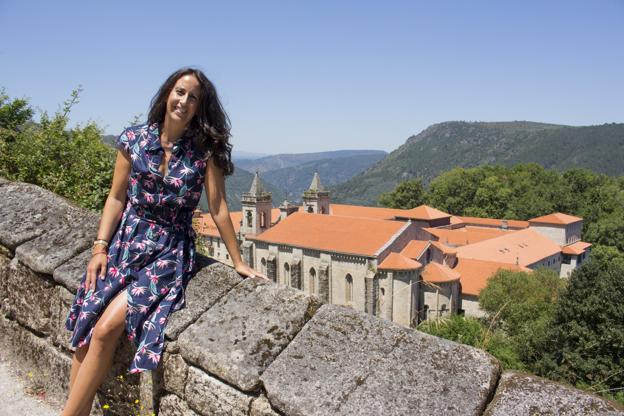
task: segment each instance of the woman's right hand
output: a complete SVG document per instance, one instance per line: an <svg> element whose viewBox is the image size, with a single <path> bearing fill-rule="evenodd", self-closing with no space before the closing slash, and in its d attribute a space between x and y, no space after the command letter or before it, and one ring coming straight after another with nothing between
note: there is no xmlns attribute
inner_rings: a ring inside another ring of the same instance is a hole
<svg viewBox="0 0 624 416"><path fill-rule="evenodd" d="M93 255L87 267L87 275L85 283L85 291L87 293L91 290L95 291L96 287L97 278L104 279L106 275L107 260L107 256L105 252L101 252Z"/></svg>

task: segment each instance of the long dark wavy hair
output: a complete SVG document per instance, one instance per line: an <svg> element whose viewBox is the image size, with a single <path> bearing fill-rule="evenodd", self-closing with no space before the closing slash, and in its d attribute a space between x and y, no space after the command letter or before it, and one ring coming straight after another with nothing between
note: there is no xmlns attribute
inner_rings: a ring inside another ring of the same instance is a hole
<svg viewBox="0 0 624 416"><path fill-rule="evenodd" d="M193 148L209 157L207 152L211 151L215 164L222 169L224 175L230 175L235 171L231 158L232 145L229 141L231 128L230 121L221 104L214 85L201 70L190 67L185 67L176 71L168 77L151 101L148 119L148 124L157 123L162 126L165 119L168 97L173 87L180 77L192 74L197 78L201 89L198 108L195 115L189 124L187 131L193 136Z"/></svg>

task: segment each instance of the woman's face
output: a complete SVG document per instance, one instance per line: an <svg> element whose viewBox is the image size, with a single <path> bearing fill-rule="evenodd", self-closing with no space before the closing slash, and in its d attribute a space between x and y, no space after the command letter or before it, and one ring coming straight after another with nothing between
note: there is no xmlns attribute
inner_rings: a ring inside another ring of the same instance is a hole
<svg viewBox="0 0 624 416"><path fill-rule="evenodd" d="M190 73L179 78L172 89L167 99L167 110L166 117L172 122L176 124L188 125L195 115L199 105L200 93L200 86L199 82L195 76Z"/></svg>

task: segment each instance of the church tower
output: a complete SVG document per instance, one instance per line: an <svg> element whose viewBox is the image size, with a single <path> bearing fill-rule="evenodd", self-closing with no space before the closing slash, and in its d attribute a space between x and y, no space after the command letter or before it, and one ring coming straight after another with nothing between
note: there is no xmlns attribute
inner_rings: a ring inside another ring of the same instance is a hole
<svg viewBox="0 0 624 416"><path fill-rule="evenodd" d="M271 194L264 190L257 170L248 193L242 193L241 203L242 205L242 223L240 229L241 235L252 234L259 234L271 227L271 213L272 207Z"/></svg>
<svg viewBox="0 0 624 416"><path fill-rule="evenodd" d="M330 201L329 196L329 191L326 191L322 185L317 171L315 172L310 187L303 194L303 207L305 212L323 214L329 214Z"/></svg>

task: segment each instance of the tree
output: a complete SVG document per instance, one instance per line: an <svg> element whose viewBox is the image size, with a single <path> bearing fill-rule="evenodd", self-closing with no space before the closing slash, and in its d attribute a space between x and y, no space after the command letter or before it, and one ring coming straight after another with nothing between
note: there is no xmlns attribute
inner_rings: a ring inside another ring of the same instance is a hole
<svg viewBox="0 0 624 416"><path fill-rule="evenodd" d="M504 331L510 338L516 352L522 361L528 365L541 358L543 344L548 343L546 334L555 309L555 305L565 286L566 282L550 269L541 268L530 273L501 270L489 279L488 284L480 293L479 303L481 308L489 314L491 325Z"/></svg>
<svg viewBox="0 0 624 416"><path fill-rule="evenodd" d="M402 182L391 192L382 194L379 199L380 205L391 208L410 209L423 204L425 192L421 177Z"/></svg>
<svg viewBox="0 0 624 416"><path fill-rule="evenodd" d="M549 342L544 345L544 357L535 364L535 371L549 378L563 380L575 385L590 386L594 391L613 388L621 388L624 384L624 270L624 255L614 248L597 246L591 253L590 260L572 273L567 288L556 306L548 334Z"/></svg>

